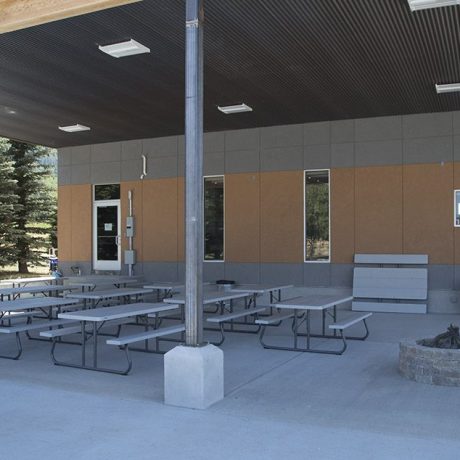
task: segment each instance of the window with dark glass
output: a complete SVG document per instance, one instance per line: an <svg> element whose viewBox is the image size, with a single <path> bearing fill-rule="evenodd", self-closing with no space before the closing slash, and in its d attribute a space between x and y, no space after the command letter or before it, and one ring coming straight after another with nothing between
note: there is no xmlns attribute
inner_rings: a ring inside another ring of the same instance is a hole
<svg viewBox="0 0 460 460"><path fill-rule="evenodd" d="M329 232L330 226L329 203L329 170L315 170L313 171L305 171L305 261L310 262L329 261L330 257L330 236Z"/></svg>
<svg viewBox="0 0 460 460"><path fill-rule="evenodd" d="M204 261L224 261L224 177L221 176L204 177Z"/></svg>
<svg viewBox="0 0 460 460"><path fill-rule="evenodd" d="M95 185L94 190L94 197L95 201L106 200L115 200L120 199L120 184L105 184L103 185Z"/></svg>

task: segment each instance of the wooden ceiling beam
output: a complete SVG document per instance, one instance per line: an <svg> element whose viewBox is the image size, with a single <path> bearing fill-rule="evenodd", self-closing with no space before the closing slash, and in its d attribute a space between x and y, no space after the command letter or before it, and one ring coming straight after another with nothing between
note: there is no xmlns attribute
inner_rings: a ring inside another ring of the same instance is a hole
<svg viewBox="0 0 460 460"><path fill-rule="evenodd" d="M142 0L0 0L0 33L4 33L26 28L71 17L85 14L137 2Z"/></svg>

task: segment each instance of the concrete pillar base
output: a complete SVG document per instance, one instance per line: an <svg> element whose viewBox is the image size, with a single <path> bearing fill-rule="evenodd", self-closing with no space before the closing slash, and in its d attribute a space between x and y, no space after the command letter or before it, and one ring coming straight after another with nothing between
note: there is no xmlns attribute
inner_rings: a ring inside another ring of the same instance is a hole
<svg viewBox="0 0 460 460"><path fill-rule="evenodd" d="M201 347L178 346L166 353L164 357L164 384L165 404L196 409L205 409L224 398L224 384L223 351L214 345L209 344Z"/></svg>

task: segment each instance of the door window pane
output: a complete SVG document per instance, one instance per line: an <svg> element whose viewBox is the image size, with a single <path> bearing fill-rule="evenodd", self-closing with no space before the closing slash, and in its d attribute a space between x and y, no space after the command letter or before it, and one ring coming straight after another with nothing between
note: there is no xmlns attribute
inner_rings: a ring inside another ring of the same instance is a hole
<svg viewBox="0 0 460 460"><path fill-rule="evenodd" d="M104 185L95 185L94 190L94 198L96 201L103 200L111 200L120 199L120 184L106 184Z"/></svg>
<svg viewBox="0 0 460 460"><path fill-rule="evenodd" d="M305 261L329 261L330 255L329 220L329 170L316 170L314 171L305 171Z"/></svg>
<svg viewBox="0 0 460 460"><path fill-rule="evenodd" d="M222 175L217 177L204 177L204 260L213 261L220 261L224 260L224 179Z"/></svg>
<svg viewBox="0 0 460 460"><path fill-rule="evenodd" d="M118 246L117 242L118 234L118 206L97 206L97 259L101 261L114 261L118 259Z"/></svg>

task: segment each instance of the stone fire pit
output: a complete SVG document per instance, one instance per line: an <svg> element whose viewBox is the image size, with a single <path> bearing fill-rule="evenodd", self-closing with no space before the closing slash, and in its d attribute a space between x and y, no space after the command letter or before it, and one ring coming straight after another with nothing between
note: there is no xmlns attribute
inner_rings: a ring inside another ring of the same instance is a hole
<svg viewBox="0 0 460 460"><path fill-rule="evenodd" d="M455 337L455 331L458 335L458 328L451 325L446 333L440 335L433 339L411 340L407 340L400 342L399 368L401 374L407 378L418 382L435 385L460 386L460 349L454 348L436 348L436 345L447 346L457 346L457 340ZM455 338L451 339L453 330ZM444 339L448 337L449 340Z"/></svg>

